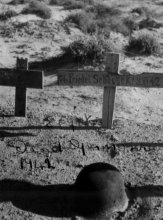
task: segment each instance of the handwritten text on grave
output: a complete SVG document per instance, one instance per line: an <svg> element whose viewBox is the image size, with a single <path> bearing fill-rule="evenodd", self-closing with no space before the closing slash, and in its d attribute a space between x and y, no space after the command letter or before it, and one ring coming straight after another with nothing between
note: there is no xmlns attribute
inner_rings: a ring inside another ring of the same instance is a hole
<svg viewBox="0 0 163 220"><path fill-rule="evenodd" d="M99 145L94 143L83 143L78 141L77 139L72 138L68 140L66 141L68 142L60 142L59 140L53 143L52 145L48 146L37 146L31 145L31 144L27 142L27 143L19 141L15 141L15 143L11 142L7 143L8 147L13 150L13 156L15 156L20 155L19 166L20 169L27 170L31 170L29 171L40 169L42 170L47 169L55 169L55 165L54 160L51 156L54 154L58 153L62 154L63 150L79 150L81 155L86 156L88 156L88 152L93 151L101 151L107 153L111 153L115 146L117 148L114 150L123 151L123 153L125 153L127 149L133 153L136 152L143 150L146 151L157 151L161 148L163 148L163 145L160 143L155 143L154 146L148 144L142 143L144 144L132 143L131 142L131 146L128 144L123 143L103 144ZM6 166L6 164L5 160L0 160L1 166L2 168Z"/></svg>

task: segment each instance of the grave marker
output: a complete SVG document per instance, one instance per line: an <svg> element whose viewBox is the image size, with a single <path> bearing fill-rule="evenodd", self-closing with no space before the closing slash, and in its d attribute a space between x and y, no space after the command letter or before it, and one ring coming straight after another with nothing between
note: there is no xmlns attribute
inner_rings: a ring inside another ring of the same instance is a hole
<svg viewBox="0 0 163 220"><path fill-rule="evenodd" d="M22 85L21 84L20 78L20 85L16 87L15 94L15 116L25 116L26 114L26 87ZM22 70L20 69L28 70L28 60L26 59L21 58L17 58L17 64L16 68Z"/></svg>
<svg viewBox="0 0 163 220"><path fill-rule="evenodd" d="M57 71L58 77L58 85L63 86L69 85L70 86L104 86L103 101L102 123L102 127L111 129L112 127L113 114L114 110L114 105L116 90L116 86L121 86L149 88L163 88L163 73L147 73L147 72L137 75L130 75L132 74L124 75L119 75L118 68L119 70L119 54L108 53L106 57L105 71L89 71L67 70L61 69Z"/></svg>
<svg viewBox="0 0 163 220"><path fill-rule="evenodd" d="M42 89L43 87L43 72L41 71L32 70L28 70L28 60L26 59L18 58L17 61L17 65L16 69L0 68L0 86L7 86L16 87L15 98L15 116L24 117L26 116L26 89L29 88Z"/></svg>

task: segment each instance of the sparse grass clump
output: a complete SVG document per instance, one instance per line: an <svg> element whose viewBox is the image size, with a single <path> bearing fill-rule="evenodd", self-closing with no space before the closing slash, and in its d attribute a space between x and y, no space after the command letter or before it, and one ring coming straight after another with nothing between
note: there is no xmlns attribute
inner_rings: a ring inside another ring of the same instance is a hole
<svg viewBox="0 0 163 220"><path fill-rule="evenodd" d="M145 18L157 18L158 16L157 12L156 11L151 9L147 7L140 7L132 9L131 13L132 11L132 13L136 13L140 16L144 17Z"/></svg>
<svg viewBox="0 0 163 220"><path fill-rule="evenodd" d="M140 16L144 15L148 17L150 14L150 10L146 7L139 7L132 9L131 13L132 11L132 13L136 13L140 15Z"/></svg>
<svg viewBox="0 0 163 220"><path fill-rule="evenodd" d="M48 4L53 5L59 5L64 7L64 9L70 10L77 9L81 9L86 7L86 5L90 5L94 4L94 0L87 0L86 2L83 0L50 0L50 3Z"/></svg>
<svg viewBox="0 0 163 220"><path fill-rule="evenodd" d="M34 14L44 19L48 19L51 18L51 11L49 7L43 2L37 1L31 1L28 6L29 7L25 7L27 8L23 9L22 13L25 14Z"/></svg>
<svg viewBox="0 0 163 220"><path fill-rule="evenodd" d="M100 18L111 16L116 16L121 14L121 11L118 9L114 7L111 7L105 4L99 3L97 3L97 5L96 3L92 9L95 14L95 15L97 19Z"/></svg>
<svg viewBox="0 0 163 220"><path fill-rule="evenodd" d="M130 35L130 31L128 27L125 24L121 18L113 17L111 17L106 24L110 26L109 27L111 31L123 34L125 36L126 36Z"/></svg>
<svg viewBox="0 0 163 220"><path fill-rule="evenodd" d="M160 54L160 44L157 38L149 33L141 32L139 34L135 36L131 36L129 40L129 42L125 49L126 49L127 52L135 53L139 55L151 55Z"/></svg>
<svg viewBox="0 0 163 220"><path fill-rule="evenodd" d="M68 1L67 1L63 3L62 2L62 6L64 6L64 9L69 10L80 9L84 8L84 2L80 1L76 1L70 0Z"/></svg>
<svg viewBox="0 0 163 220"><path fill-rule="evenodd" d="M6 11L0 14L0 21L5 21L12 17L17 16L17 13L16 12L12 10L7 10L9 11Z"/></svg>
<svg viewBox="0 0 163 220"><path fill-rule="evenodd" d="M87 13L83 11L82 12L74 13L76 14L71 14L66 18L65 22L71 23L76 25L79 29L85 33L87 33L91 34L96 32L96 29L97 25L94 19L93 18L93 14Z"/></svg>
<svg viewBox="0 0 163 220"><path fill-rule="evenodd" d="M80 63L95 63L93 62L99 63L103 62L106 52L111 52L113 49L113 44L108 40L107 40L104 38L94 35L92 36L87 36L81 37L75 41L73 42L67 47L62 48L63 50L67 55L72 57L75 62Z"/></svg>
<svg viewBox="0 0 163 220"><path fill-rule="evenodd" d="M29 0L12 0L9 4L13 5L24 4L29 3Z"/></svg>
<svg viewBox="0 0 163 220"><path fill-rule="evenodd" d="M25 4L30 3L32 1L38 1L36 0L13 0L8 4L12 5ZM40 2L49 3L50 0L40 0Z"/></svg>
<svg viewBox="0 0 163 220"><path fill-rule="evenodd" d="M129 32L130 32L130 35L134 30L138 30L139 28L139 24L131 17L125 17L123 20L123 24L127 27Z"/></svg>
<svg viewBox="0 0 163 220"><path fill-rule="evenodd" d="M159 28L163 25L162 24L153 19L149 17L148 17L144 19L139 22L139 29L148 28Z"/></svg>
<svg viewBox="0 0 163 220"><path fill-rule="evenodd" d="M103 33L104 35L109 37L111 31L121 33L125 36L127 36L131 34L137 27L136 23L133 19L129 18L122 19L120 15L121 15L121 11L115 7L107 5L108 4L96 3L95 2L91 5L87 5L82 11L68 16L65 21L66 22L73 24L74 23L79 29L85 33L90 33L88 34L97 33Z"/></svg>
<svg viewBox="0 0 163 220"><path fill-rule="evenodd" d="M71 0L65 0L61 1L57 0L50 0L50 3L48 4L53 5L57 5L65 7L63 8L67 10L79 9L84 8L84 3L83 1Z"/></svg>

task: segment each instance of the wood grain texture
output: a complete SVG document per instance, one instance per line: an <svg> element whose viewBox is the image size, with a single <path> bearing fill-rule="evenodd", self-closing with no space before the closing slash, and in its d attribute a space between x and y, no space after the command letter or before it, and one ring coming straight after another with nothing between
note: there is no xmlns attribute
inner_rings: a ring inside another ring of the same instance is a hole
<svg viewBox="0 0 163 220"><path fill-rule="evenodd" d="M113 114L114 110L114 105L116 90L116 86L111 86L113 87L104 87L103 98L103 103L102 120L102 127L104 128L111 129L112 127ZM106 71L109 73L107 74L111 73L115 75L118 75L119 61L119 54L108 53L106 57Z"/></svg>
<svg viewBox="0 0 163 220"><path fill-rule="evenodd" d="M127 75L123 75L115 74L110 72L102 71L86 71L66 70L59 70L58 73L58 85L67 86L65 85L76 86L108 86L110 87L119 86L136 87L163 88L163 74L159 73L144 73L137 75L130 75L132 74Z"/></svg>

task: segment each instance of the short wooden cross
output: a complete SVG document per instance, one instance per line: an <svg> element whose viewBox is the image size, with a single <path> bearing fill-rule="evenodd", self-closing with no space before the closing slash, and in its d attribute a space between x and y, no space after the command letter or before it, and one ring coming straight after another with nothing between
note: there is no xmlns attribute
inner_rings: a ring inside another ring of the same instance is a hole
<svg viewBox="0 0 163 220"><path fill-rule="evenodd" d="M16 87L15 98L15 116L24 117L26 116L26 89L29 88L42 89L43 87L43 72L41 71L32 70L28 70L28 61L29 60L20 58L22 59L17 58L17 68L15 69L0 68L0 86L7 86Z"/></svg>
<svg viewBox="0 0 163 220"><path fill-rule="evenodd" d="M62 69L58 70L58 85L83 86L81 85L88 86L104 86L103 101L102 123L102 127L111 129L112 127L113 114L114 110L114 105L116 90L116 86L142 87L161 88L163 88L163 74L159 73L144 73L137 75L130 75L132 74L125 75L121 75L118 73L119 65L119 54L109 53L106 56L106 64L105 71L88 71L68 70L64 70Z"/></svg>

